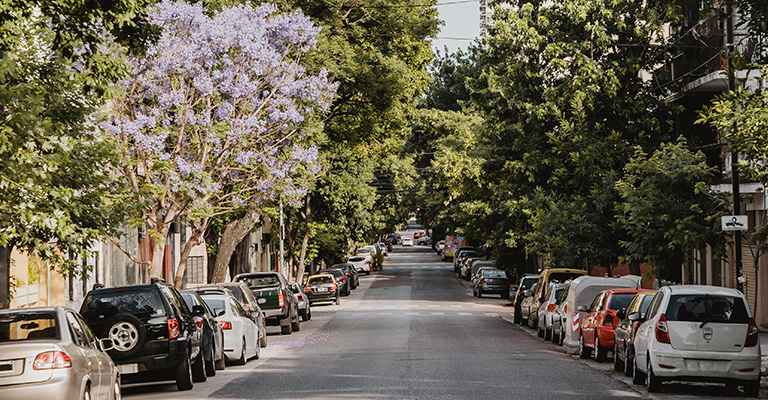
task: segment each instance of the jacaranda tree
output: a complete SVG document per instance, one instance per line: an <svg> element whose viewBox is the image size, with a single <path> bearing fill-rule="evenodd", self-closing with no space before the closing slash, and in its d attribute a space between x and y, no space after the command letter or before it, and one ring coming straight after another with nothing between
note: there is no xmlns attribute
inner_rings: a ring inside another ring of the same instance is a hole
<svg viewBox="0 0 768 400"><path fill-rule="evenodd" d="M279 195L285 200L302 197L305 192L303 180L292 178L311 174L316 160L316 148L312 145L313 117L327 110L336 88L323 70L315 74L308 73L300 63L302 55L312 48L319 30L302 12L280 13L270 3L259 6L239 5L210 14L202 6L163 0L148 16L162 31L158 40L148 47L146 54L130 59L131 77L120 84L125 93L111 105L101 125L102 129L122 144L124 155L123 170L130 193L139 208L132 222L138 226L145 226L152 239L152 254L149 272L152 277L161 276L165 239L174 221L186 223L193 229L181 255L174 283L180 287L189 253L199 243L211 219L218 215L235 212Z"/></svg>

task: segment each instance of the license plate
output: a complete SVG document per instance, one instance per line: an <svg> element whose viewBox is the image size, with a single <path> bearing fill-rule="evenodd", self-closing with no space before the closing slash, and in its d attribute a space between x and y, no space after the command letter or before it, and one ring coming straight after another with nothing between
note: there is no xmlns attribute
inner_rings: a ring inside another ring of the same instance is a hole
<svg viewBox="0 0 768 400"><path fill-rule="evenodd" d="M118 365L118 370L119 370L121 374L131 374L138 373L138 364L136 363L132 363L130 364L126 364Z"/></svg>
<svg viewBox="0 0 768 400"><path fill-rule="evenodd" d="M328 290L328 288L326 287L318 287L317 290L319 292L327 292Z"/></svg>

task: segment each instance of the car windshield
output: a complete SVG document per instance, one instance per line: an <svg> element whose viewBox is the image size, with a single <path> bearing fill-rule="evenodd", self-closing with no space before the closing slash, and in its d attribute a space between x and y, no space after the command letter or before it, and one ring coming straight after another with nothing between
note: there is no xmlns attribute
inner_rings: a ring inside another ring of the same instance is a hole
<svg viewBox="0 0 768 400"><path fill-rule="evenodd" d="M333 277L323 276L321 277L310 277L307 284L310 285L326 284L333 283Z"/></svg>
<svg viewBox="0 0 768 400"><path fill-rule="evenodd" d="M623 308L626 308L629 303L635 295L635 293L615 293L611 295L608 305L608 309L615 310L619 310Z"/></svg>
<svg viewBox="0 0 768 400"><path fill-rule="evenodd" d="M484 270L483 272L482 270L483 277L488 278L507 278L505 271L499 270Z"/></svg>
<svg viewBox="0 0 768 400"><path fill-rule="evenodd" d="M736 297L721 295L695 295L692 294L688 295L671 295L668 307L665 314L667 321L701 322L726 323L740 323L747 324L749 318L746 308L742 299Z"/></svg>
<svg viewBox="0 0 768 400"><path fill-rule="evenodd" d="M103 316L111 316L120 313L126 313L140 316L144 315L157 316L162 316L166 314L159 292L152 287L146 287L144 288L119 288L112 291L99 292L89 294L84 300L80 314L88 320L92 319L96 320Z"/></svg>
<svg viewBox="0 0 768 400"><path fill-rule="evenodd" d="M370 249L366 248L362 248L357 251L357 254L368 254L372 251Z"/></svg>
<svg viewBox="0 0 768 400"><path fill-rule="evenodd" d="M53 312L33 312L23 311L21 312L5 313L0 316L0 343L5 342L21 341L39 339L59 339L60 337L57 327L55 315Z"/></svg>
<svg viewBox="0 0 768 400"><path fill-rule="evenodd" d="M278 286L280 282L279 278L273 274L267 274L269 275L264 275L244 277L239 278L238 281L242 281L246 283L251 288L255 287L259 287Z"/></svg>

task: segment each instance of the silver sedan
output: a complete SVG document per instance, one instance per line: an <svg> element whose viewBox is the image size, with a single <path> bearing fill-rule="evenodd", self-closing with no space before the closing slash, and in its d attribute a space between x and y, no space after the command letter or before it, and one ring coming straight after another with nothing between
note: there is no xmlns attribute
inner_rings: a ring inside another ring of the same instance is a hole
<svg viewBox="0 0 768 400"><path fill-rule="evenodd" d="M51 307L8 310L0 311L0 398L5 400L50 399L117 400L121 398L120 382L117 368L105 351L114 346L110 339L97 339L79 314L70 309L62 307Z"/></svg>

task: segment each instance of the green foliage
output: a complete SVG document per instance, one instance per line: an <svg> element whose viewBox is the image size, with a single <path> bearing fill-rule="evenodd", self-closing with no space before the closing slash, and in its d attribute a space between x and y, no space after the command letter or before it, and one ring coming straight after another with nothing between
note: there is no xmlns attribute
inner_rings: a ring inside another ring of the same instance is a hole
<svg viewBox="0 0 768 400"><path fill-rule="evenodd" d="M706 183L716 170L707 166L704 154L691 152L684 140L679 140L677 144L665 143L650 156L638 149L635 155L627 165L627 175L616 183L616 187L623 201L618 220L630 233L629 239L622 243L630 261L645 262L652 264L661 277L679 281L680 266L692 257L692 250L703 248L707 244L724 243L724 234L720 227L720 218L727 210L727 201L711 191Z"/></svg>

